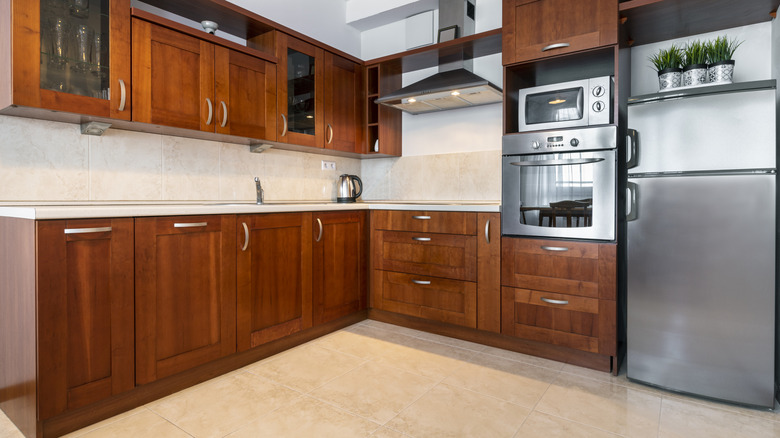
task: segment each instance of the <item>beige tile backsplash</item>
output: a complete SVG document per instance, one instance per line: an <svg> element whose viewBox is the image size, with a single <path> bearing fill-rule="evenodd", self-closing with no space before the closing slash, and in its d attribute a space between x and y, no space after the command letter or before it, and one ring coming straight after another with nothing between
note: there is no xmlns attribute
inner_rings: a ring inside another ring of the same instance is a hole
<svg viewBox="0 0 780 438"><path fill-rule="evenodd" d="M169 200L250 201L255 199L254 176L260 177L267 200L335 200L338 176L344 173L360 175L364 183L363 200L500 200L500 151L478 152L361 160L271 149L261 154L254 154L244 145L110 129L101 137L81 135L78 125L5 116L0 117L0 201L164 201ZM336 161L337 171L321 171L321 160Z"/></svg>

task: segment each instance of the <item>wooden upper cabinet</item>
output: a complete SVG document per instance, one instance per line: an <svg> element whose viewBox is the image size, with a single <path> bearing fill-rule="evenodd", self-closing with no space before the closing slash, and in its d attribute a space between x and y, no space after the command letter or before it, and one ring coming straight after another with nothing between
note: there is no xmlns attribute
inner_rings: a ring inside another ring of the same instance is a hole
<svg viewBox="0 0 780 438"><path fill-rule="evenodd" d="M37 224L38 249L37 253L38 279L37 297L38 307L38 384L39 418L45 419L68 410L78 408L134 388L134 344L133 321L134 307L133 284L133 219L119 219L42 221Z"/></svg>
<svg viewBox="0 0 780 438"><path fill-rule="evenodd" d="M503 31L502 38L503 64L506 65L598 47L616 44L618 37L618 0L503 0Z"/></svg>
<svg viewBox="0 0 780 438"><path fill-rule="evenodd" d="M363 78L363 66L329 52L325 52L325 109L326 137L325 148L348 152L363 153L365 140L364 131L364 110L362 105L364 92Z"/></svg>
<svg viewBox="0 0 780 438"><path fill-rule="evenodd" d="M9 104L96 116L130 120L130 108L131 63L130 50L130 0L90 1L87 8L71 11L67 2L55 2L31 0L9 0L0 3L2 22L11 26L2 30L7 40L1 44L10 52L10 59L2 59L11 66L9 71L3 68L0 78L10 81L0 89L0 103Z"/></svg>
<svg viewBox="0 0 780 438"><path fill-rule="evenodd" d="M201 216L136 218L135 251L135 280L136 384L145 384L230 354L236 351L236 241L235 216Z"/></svg>

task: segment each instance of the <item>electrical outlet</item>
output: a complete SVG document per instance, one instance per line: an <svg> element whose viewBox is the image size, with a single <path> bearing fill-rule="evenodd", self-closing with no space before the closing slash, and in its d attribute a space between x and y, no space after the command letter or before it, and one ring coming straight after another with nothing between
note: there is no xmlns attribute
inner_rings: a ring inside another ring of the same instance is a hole
<svg viewBox="0 0 780 438"><path fill-rule="evenodd" d="M327 161L323 160L321 161L322 165L322 170L330 170L335 171L336 169L336 163L332 161Z"/></svg>

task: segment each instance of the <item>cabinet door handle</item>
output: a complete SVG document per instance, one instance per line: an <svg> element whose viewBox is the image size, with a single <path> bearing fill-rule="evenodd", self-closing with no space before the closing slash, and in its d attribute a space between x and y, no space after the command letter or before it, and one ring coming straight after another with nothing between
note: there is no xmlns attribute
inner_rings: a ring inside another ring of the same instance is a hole
<svg viewBox="0 0 780 438"><path fill-rule="evenodd" d="M429 216L412 216L413 219L424 220L429 220L432 218Z"/></svg>
<svg viewBox="0 0 780 438"><path fill-rule="evenodd" d="M208 114L206 124L207 126L211 124L213 115L213 106L211 101L210 98L206 98L206 101L208 105Z"/></svg>
<svg viewBox="0 0 780 438"><path fill-rule="evenodd" d="M490 223L490 219L487 219L485 227L485 239L487 244L490 244L489 231Z"/></svg>
<svg viewBox="0 0 780 438"><path fill-rule="evenodd" d="M571 45L568 43L557 43L546 46L540 50L543 52L559 48L563 48L568 47Z"/></svg>
<svg viewBox="0 0 780 438"><path fill-rule="evenodd" d="M415 284L422 285L430 285L431 283L431 281L423 280L419 280L414 279L410 280Z"/></svg>
<svg viewBox="0 0 780 438"><path fill-rule="evenodd" d="M331 144L331 143L333 139L333 128L331 124L329 123L328 122L327 126L329 133L327 144Z"/></svg>
<svg viewBox="0 0 780 438"><path fill-rule="evenodd" d="M185 228L204 227L208 225L208 223L206 222L199 222L195 223L174 223L174 228Z"/></svg>
<svg viewBox="0 0 780 438"><path fill-rule="evenodd" d="M546 251L550 251L565 252L569 250L569 248L565 247L545 246L541 246L541 250L542 249Z"/></svg>
<svg viewBox="0 0 780 438"><path fill-rule="evenodd" d="M220 126L223 127L225 127L228 120L228 110L226 105L224 101L220 101L223 111L224 116Z"/></svg>
<svg viewBox="0 0 780 438"><path fill-rule="evenodd" d="M241 250L246 251L248 247L249 243L250 236L248 227L246 223L242 221L243 229L244 227L245 241Z"/></svg>
<svg viewBox="0 0 780 438"><path fill-rule="evenodd" d="M428 242L431 241L431 238L427 237L413 237L412 239L416 241L424 242Z"/></svg>
<svg viewBox="0 0 780 438"><path fill-rule="evenodd" d="M544 297L540 297L541 301L551 304L558 305L565 305L569 304L569 300L563 300L549 299Z"/></svg>
<svg viewBox="0 0 780 438"><path fill-rule="evenodd" d="M83 228L65 229L63 234L77 234L94 233L111 232L113 227L98 227L96 228Z"/></svg>
<svg viewBox="0 0 780 438"><path fill-rule="evenodd" d="M319 227L319 232L318 236L315 241L318 242L320 241L323 233L323 226L321 221L320 218L318 218L316 219Z"/></svg>
<svg viewBox="0 0 780 438"><path fill-rule="evenodd" d="M281 116L283 120L283 129L281 135L282 137L286 135L288 128L288 124L286 116L283 114L281 114Z"/></svg>
<svg viewBox="0 0 780 438"><path fill-rule="evenodd" d="M120 102L118 107L118 111L124 111L125 109L127 93L126 86L123 80L119 78L120 94Z"/></svg>

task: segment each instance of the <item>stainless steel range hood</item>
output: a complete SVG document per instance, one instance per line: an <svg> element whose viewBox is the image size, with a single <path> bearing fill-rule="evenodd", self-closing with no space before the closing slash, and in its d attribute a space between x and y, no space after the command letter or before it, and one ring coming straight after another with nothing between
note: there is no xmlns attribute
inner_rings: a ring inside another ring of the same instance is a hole
<svg viewBox="0 0 780 438"><path fill-rule="evenodd" d="M468 53L462 52L439 60L439 72L422 80L381 97L376 102L413 114L418 114L501 102L503 97L501 88L473 73L473 60ZM439 0L439 15L440 29L457 26L456 36L460 37L474 34L474 0Z"/></svg>

